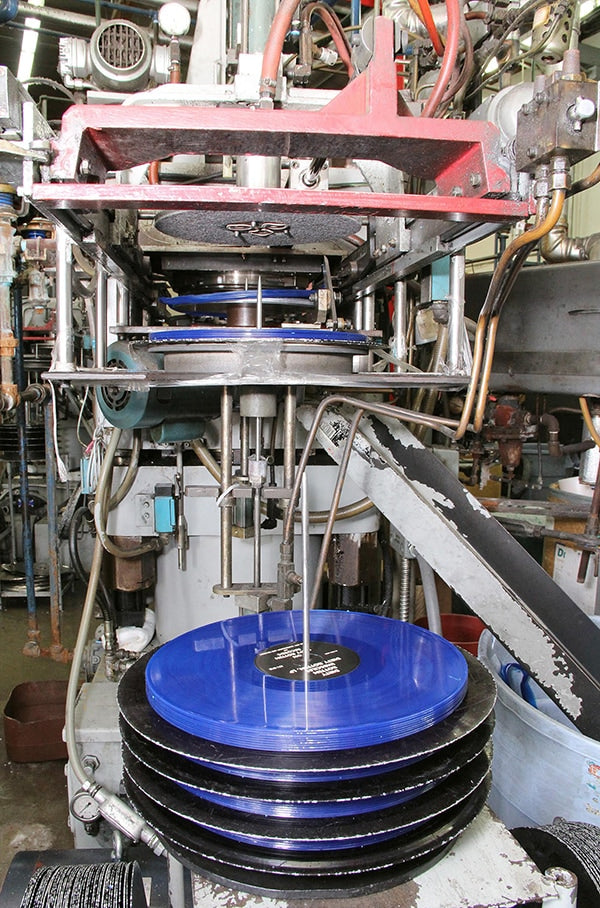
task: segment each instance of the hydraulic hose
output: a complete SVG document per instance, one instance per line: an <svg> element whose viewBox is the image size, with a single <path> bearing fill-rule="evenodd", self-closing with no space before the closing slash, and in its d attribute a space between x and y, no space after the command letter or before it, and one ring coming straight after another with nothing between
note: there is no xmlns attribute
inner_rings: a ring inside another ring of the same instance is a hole
<svg viewBox="0 0 600 908"><path fill-rule="evenodd" d="M460 0L446 0L448 23L446 43L438 78L429 97L424 106L421 116L426 117L433 117L443 99L451 79L458 55L461 27L461 15Z"/></svg>

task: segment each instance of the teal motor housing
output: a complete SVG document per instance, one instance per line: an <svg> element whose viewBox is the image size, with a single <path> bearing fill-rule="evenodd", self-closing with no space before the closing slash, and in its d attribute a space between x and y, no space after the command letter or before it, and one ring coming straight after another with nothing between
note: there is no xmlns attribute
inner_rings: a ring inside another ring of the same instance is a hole
<svg viewBox="0 0 600 908"><path fill-rule="evenodd" d="M217 388L203 386L191 387L164 387L153 385L135 390L119 384L115 378L115 383L99 387L97 396L99 405L104 415L113 426L122 429L154 428L168 423L169 427L158 434L165 439L183 441L198 437L202 432L203 421L219 413L219 392ZM107 366L131 372L161 372L164 368L164 358L162 353L150 351L139 345L124 341L117 341L108 348Z"/></svg>

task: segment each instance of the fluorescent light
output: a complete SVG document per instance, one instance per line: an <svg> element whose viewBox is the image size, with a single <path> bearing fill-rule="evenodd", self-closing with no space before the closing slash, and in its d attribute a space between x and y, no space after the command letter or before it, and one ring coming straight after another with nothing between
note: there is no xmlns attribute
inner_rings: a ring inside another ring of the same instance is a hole
<svg viewBox="0 0 600 908"><path fill-rule="evenodd" d="M32 17L25 18L25 29L23 33L21 49L17 74L17 79L22 82L26 81L31 77L39 35L40 20ZM44 6L46 0L28 0L30 5L39 7Z"/></svg>

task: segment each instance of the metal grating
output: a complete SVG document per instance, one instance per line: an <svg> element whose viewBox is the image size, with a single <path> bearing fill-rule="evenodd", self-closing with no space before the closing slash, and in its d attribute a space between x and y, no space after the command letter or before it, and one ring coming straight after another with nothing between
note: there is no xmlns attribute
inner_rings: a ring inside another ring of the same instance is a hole
<svg viewBox="0 0 600 908"><path fill-rule="evenodd" d="M130 69L137 65L144 56L144 44L141 34L132 26L123 22L117 22L106 27L98 37L97 46L98 52L106 64L117 70L125 70Z"/></svg>

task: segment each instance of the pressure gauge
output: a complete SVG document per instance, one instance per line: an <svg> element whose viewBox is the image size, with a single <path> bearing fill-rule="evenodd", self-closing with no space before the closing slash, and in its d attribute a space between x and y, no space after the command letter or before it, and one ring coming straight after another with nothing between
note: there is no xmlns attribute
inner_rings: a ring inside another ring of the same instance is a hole
<svg viewBox="0 0 600 908"><path fill-rule="evenodd" d="M100 815L99 809L97 804L93 797L87 792L81 789L72 797L70 804L70 811L75 818L86 824L94 822Z"/></svg>
<svg viewBox="0 0 600 908"><path fill-rule="evenodd" d="M191 22L191 17L188 9L178 2L168 2L159 9L158 18L159 25L163 33L170 37L179 37L184 35L188 32Z"/></svg>

